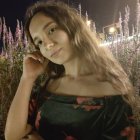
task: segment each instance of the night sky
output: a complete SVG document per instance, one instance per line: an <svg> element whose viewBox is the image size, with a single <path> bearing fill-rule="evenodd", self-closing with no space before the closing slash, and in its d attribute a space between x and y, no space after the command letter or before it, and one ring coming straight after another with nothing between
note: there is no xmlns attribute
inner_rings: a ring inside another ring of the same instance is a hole
<svg viewBox="0 0 140 140"><path fill-rule="evenodd" d="M71 5L71 3L74 7L78 7L78 4L81 3L82 8L82 12L84 15L86 10L87 11L90 19L91 19L96 22L97 31L102 31L102 27L114 23L112 22L116 22L118 19L119 12L120 10L123 14L124 12L124 6L129 5L131 9L131 21L132 23L135 19L134 20L135 15L135 11L136 1L138 0L63 0ZM0 17L4 17L3 16L6 18L6 22L8 26L9 26L14 30L16 22L16 19L20 19L18 20L24 21L24 15L26 10L29 5L38 0L1 0L0 3Z"/></svg>

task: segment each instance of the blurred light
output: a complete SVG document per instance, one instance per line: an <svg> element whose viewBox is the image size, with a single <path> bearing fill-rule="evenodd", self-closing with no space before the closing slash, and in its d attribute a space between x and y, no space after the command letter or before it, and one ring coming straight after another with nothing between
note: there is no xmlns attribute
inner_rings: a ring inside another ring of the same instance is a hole
<svg viewBox="0 0 140 140"><path fill-rule="evenodd" d="M121 39L119 38L113 41L109 41L101 43L99 46L108 46L112 44L113 42L113 44L116 43L114 44L128 40L129 41L133 39L135 39L133 38L137 36L136 35L132 35L134 36L130 36L127 38ZM139 37L140 37L140 33L138 36Z"/></svg>
<svg viewBox="0 0 140 140"><path fill-rule="evenodd" d="M89 20L86 21L86 22L89 27L91 25L91 21Z"/></svg>
<svg viewBox="0 0 140 140"><path fill-rule="evenodd" d="M116 28L114 27L110 27L109 29L109 33L112 34L116 32Z"/></svg>

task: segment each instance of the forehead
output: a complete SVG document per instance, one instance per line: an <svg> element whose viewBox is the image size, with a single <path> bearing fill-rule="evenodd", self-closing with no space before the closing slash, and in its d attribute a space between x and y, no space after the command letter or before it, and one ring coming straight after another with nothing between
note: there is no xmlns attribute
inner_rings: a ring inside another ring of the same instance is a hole
<svg viewBox="0 0 140 140"><path fill-rule="evenodd" d="M39 29L43 28L46 24L51 22L55 23L55 21L50 17L49 17L46 15L40 12L36 14L32 17L29 27L30 34L31 32L32 34L32 32L37 30L38 29Z"/></svg>

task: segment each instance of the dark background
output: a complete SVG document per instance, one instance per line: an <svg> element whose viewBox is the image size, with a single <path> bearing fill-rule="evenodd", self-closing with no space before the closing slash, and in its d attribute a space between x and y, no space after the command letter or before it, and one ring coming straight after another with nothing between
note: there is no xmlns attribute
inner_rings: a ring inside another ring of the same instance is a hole
<svg viewBox="0 0 140 140"><path fill-rule="evenodd" d="M118 19L119 11L121 11L123 16L124 16L125 6L128 4L131 10L131 19L130 23L132 23L135 21L136 3L137 0L61 0L69 4L74 6L74 7L78 8L78 4L81 3L82 8L82 12L85 16L85 12L87 11L89 18L96 22L97 31L100 32L102 31L102 27L114 23L112 22L116 22ZM25 12L28 6L33 3L37 1L38 0L0 0L0 17L4 17L3 16L6 18L6 22L7 26L10 26L13 32L15 30L16 20L17 19L18 19L24 22L24 18Z"/></svg>

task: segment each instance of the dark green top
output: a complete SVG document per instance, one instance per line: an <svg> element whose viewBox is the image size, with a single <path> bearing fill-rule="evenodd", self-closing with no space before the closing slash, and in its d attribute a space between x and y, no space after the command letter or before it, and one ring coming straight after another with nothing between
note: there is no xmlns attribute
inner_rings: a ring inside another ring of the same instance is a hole
<svg viewBox="0 0 140 140"><path fill-rule="evenodd" d="M38 92L32 94L30 103L29 112L29 122L38 132L45 140L136 140L135 135L135 131L132 111L131 107L123 100L121 95L111 96L99 98L87 97L71 96L57 95L49 92L49 91L43 89Z"/></svg>

